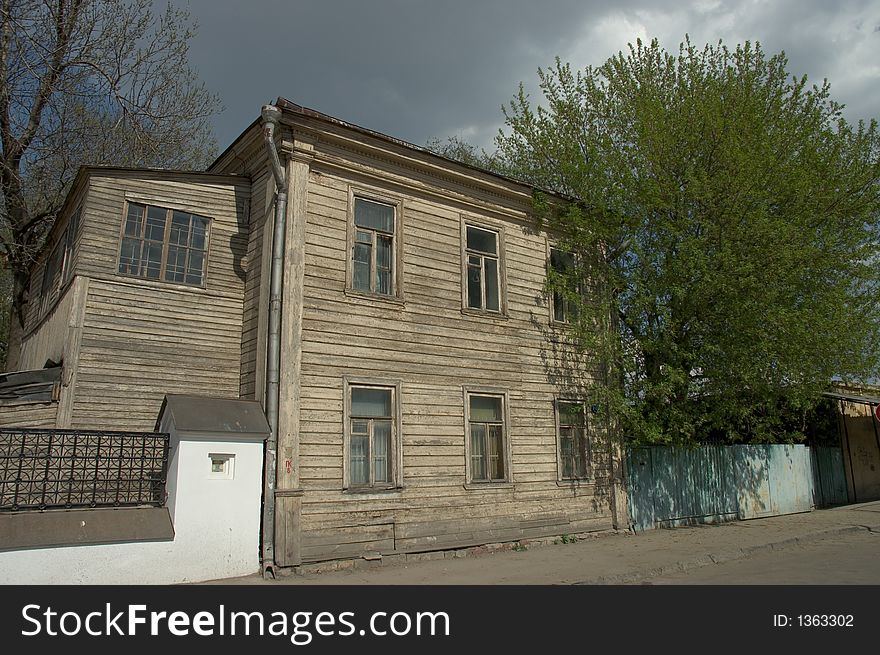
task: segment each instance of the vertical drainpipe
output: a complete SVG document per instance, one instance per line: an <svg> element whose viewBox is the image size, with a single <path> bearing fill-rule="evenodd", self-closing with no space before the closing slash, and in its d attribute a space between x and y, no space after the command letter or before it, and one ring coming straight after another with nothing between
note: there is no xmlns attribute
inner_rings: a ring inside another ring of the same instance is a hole
<svg viewBox="0 0 880 655"><path fill-rule="evenodd" d="M265 409L271 433L267 441L264 462L264 497L262 523L261 569L264 579L275 578L274 546L275 526L275 495L278 436L281 322L287 201L286 175L280 160L275 142L275 133L282 112L275 106L267 105L262 108L263 134L276 187L275 214L270 279L269 318L267 353L267 371Z"/></svg>

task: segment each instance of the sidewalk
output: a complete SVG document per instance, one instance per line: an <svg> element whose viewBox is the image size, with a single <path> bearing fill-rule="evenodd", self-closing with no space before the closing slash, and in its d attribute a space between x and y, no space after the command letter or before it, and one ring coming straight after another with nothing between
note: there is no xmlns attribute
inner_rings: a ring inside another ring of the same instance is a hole
<svg viewBox="0 0 880 655"><path fill-rule="evenodd" d="M383 565L377 562L363 562L364 567L347 570L284 576L275 581L264 581L258 575L214 581L214 584L365 585L473 584L488 585L515 584L614 584L642 581L655 576L752 556L756 553L810 542L851 531L880 531L880 501L796 514L713 525L649 531L633 535L627 533L607 534L566 544L561 543L527 547L524 551L503 551L468 557L455 557L453 552L432 560Z"/></svg>

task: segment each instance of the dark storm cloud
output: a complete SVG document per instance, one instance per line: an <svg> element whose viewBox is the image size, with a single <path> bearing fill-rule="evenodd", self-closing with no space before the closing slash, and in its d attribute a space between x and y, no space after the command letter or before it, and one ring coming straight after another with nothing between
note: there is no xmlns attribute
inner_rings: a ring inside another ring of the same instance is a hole
<svg viewBox="0 0 880 655"><path fill-rule="evenodd" d="M570 0L450 1L356 0L226 2L219 0L190 0L190 10L201 26L192 48L192 59L206 83L221 95L227 110L215 123L221 149L257 116L261 105L281 96L326 113L421 145L430 137L456 134L487 146L502 120L500 108L514 94L520 80L533 87L537 68L549 65L557 54L577 67L600 63L635 39L657 37L672 51L688 32L696 44L723 38L729 45L747 39L761 41L767 52L787 51L793 73L807 74L814 82L829 77L835 97L848 105L849 118L878 116L880 103L880 31L880 0L854 0L831 3L819 0L650 2L625 0L613 3Z"/></svg>

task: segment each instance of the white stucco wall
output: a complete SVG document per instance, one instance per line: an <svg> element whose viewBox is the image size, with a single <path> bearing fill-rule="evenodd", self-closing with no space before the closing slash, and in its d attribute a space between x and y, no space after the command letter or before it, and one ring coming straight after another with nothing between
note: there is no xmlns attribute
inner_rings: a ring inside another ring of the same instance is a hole
<svg viewBox="0 0 880 655"><path fill-rule="evenodd" d="M0 584L165 584L200 581L251 574L259 571L259 536L263 446L259 441L212 441L205 438L181 438L172 430L167 483L168 504L175 530L174 541L140 542L20 550L0 552ZM234 456L234 474L231 480L212 475L210 453Z"/></svg>

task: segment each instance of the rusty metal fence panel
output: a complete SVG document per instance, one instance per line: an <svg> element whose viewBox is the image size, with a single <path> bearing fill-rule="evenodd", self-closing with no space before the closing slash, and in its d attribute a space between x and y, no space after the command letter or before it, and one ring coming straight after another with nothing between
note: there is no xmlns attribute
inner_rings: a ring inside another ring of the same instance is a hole
<svg viewBox="0 0 880 655"><path fill-rule="evenodd" d="M165 486L168 460L169 434L75 430L4 428L0 430L0 512L57 508L141 506L163 506L165 502Z"/></svg>

